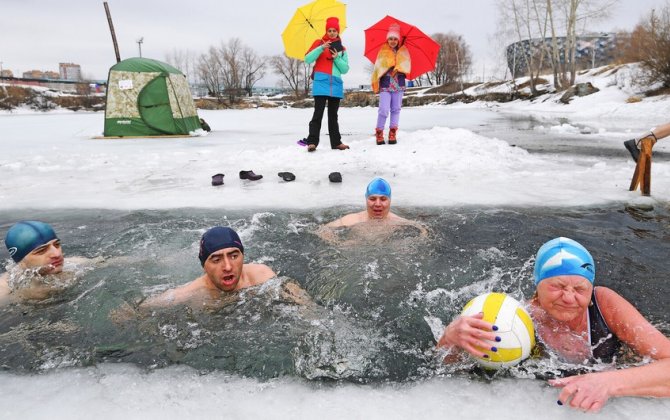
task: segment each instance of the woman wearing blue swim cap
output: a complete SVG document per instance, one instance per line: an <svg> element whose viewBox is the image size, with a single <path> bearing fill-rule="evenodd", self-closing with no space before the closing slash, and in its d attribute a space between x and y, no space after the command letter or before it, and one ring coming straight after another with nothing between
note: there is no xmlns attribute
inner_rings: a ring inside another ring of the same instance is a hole
<svg viewBox="0 0 670 420"><path fill-rule="evenodd" d="M640 355L655 360L649 364L630 368L597 372L551 380L550 385L562 388L558 398L558 405L567 404L580 410L598 412L611 397L626 396L641 396L670 397L670 340L646 320L632 304L611 289L602 286L594 287L595 273L595 263L589 252L580 243L567 238L559 237L544 244L537 253L534 272L536 292L530 302L530 311L539 340L550 350L568 361L576 363L593 362L611 362L623 342ZM438 343L438 347L459 347L478 357L484 357L484 353L477 349L489 347L484 340L495 340L494 326L483 320L481 314L472 317L460 316L448 326Z"/></svg>

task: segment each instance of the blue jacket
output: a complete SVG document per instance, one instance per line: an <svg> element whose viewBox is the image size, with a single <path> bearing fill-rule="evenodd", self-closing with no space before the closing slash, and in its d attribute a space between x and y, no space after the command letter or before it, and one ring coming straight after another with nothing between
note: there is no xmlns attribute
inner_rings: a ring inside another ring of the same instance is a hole
<svg viewBox="0 0 670 420"><path fill-rule="evenodd" d="M349 69L348 60L348 56L346 50L338 52L337 57L333 59L329 51L324 51L324 47L321 44L321 40L316 40L304 59L309 64L315 62L314 68L312 90L312 96L324 96L344 98L342 75L347 73Z"/></svg>

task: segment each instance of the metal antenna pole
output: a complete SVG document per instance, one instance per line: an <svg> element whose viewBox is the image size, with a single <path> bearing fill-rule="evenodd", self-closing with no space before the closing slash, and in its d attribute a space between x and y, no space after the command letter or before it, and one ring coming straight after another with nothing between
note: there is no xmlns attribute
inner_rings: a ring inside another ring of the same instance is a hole
<svg viewBox="0 0 670 420"><path fill-rule="evenodd" d="M118 45L112 20L111 16L107 2L104 2L104 6L111 34L115 52L117 63L121 61Z"/></svg>
<svg viewBox="0 0 670 420"><path fill-rule="evenodd" d="M139 51L139 55L140 59L142 57L142 53L141 46L143 42L143 37L142 37L136 41L138 44Z"/></svg>

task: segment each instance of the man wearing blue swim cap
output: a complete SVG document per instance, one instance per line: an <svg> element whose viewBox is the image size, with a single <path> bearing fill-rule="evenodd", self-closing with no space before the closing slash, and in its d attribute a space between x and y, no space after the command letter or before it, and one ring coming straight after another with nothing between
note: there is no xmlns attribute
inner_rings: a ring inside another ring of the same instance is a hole
<svg viewBox="0 0 670 420"><path fill-rule="evenodd" d="M244 247L238 234L232 229L228 227L213 227L205 232L202 236L199 245L199 259L203 269L203 275L184 285L166 291L160 295L149 298L142 303L142 308L161 307L190 303L200 307L205 300L219 299L222 292L231 292L252 286L259 285L276 276L271 268L263 264L244 264Z"/></svg>
<svg viewBox="0 0 670 420"><path fill-rule="evenodd" d="M390 219L401 220L407 220L398 216L390 211L391 203L391 188L387 181L382 178L374 178L368 185L365 192L366 202L366 210L359 212L346 215L341 218L327 224L326 227L338 227L349 226L373 220L386 220Z"/></svg>
<svg viewBox="0 0 670 420"><path fill-rule="evenodd" d="M360 212L348 214L321 227L316 233L327 242L337 242L332 229L343 227L349 227L365 223L383 222L395 225L411 225L419 229L421 236L427 236L427 229L421 224L401 217L391 212L391 186L384 178L374 178L368 185L365 192L366 202L366 210Z"/></svg>
<svg viewBox="0 0 670 420"><path fill-rule="evenodd" d="M11 226L5 237L5 245L11 257L16 264L10 271L0 276L0 301L7 302L10 297L26 300L43 300L58 292L62 291L64 285L73 279L71 273L63 273L63 268L65 261L60 241L52 227L48 224L40 221L22 221ZM38 280L45 276L55 276L56 284L44 285ZM75 259L79 262L86 259ZM72 262L72 258L67 259Z"/></svg>
<svg viewBox="0 0 670 420"><path fill-rule="evenodd" d="M598 412L610 398L622 396L641 396L670 397L670 340L646 320L631 303L611 289L602 286L594 287L596 269L593 258L584 246L569 238L559 237L546 242L538 251L535 259L534 278L536 293L528 304L539 341L558 357L580 366L586 363L612 363L620 352L622 343L642 357L654 360L646 365L596 372L550 380L548 384L562 389L558 396L558 405L566 405L585 411ZM477 357L489 357L482 351L496 341L496 329L494 325L483 320L483 314L472 316L460 316L448 325L438 343L438 347L455 347L463 349Z"/></svg>

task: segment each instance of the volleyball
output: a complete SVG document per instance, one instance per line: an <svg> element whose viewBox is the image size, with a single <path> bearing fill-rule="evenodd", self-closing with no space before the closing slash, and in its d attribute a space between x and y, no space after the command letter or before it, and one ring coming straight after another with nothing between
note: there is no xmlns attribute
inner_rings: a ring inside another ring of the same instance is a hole
<svg viewBox="0 0 670 420"><path fill-rule="evenodd" d="M495 334L501 338L501 342L489 341L490 345L487 349L482 349L490 358L474 358L478 363L487 368L496 369L514 365L527 358L535 345L535 336L533 323L529 315L519 301L503 293L486 293L476 297L466 304L462 312L463 316L472 316L481 312L485 313L483 319L499 327ZM497 347L497 352L492 351L490 347Z"/></svg>

